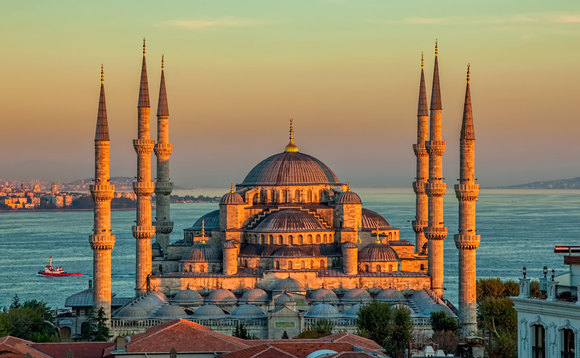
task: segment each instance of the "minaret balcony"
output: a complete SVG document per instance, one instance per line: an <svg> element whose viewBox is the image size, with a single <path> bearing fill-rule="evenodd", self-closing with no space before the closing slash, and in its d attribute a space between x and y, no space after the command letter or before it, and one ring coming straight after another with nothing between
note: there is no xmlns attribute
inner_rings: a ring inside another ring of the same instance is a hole
<svg viewBox="0 0 580 358"><path fill-rule="evenodd" d="M425 182L416 180L418 181L413 182L412 185L415 193L418 194L425 194Z"/></svg>
<svg viewBox="0 0 580 358"><path fill-rule="evenodd" d="M424 228L424 233L425 237L429 240L444 240L447 236L448 232L448 228L444 227L428 227Z"/></svg>
<svg viewBox="0 0 580 358"><path fill-rule="evenodd" d="M94 201L110 201L114 197L114 193L115 189L114 185L110 185L104 184L105 185L98 184L100 185L90 185L89 190L90 188L91 196Z"/></svg>
<svg viewBox="0 0 580 358"><path fill-rule="evenodd" d="M454 237L455 244L458 249L469 250L473 250L477 249L480 243L480 235L470 234L455 234Z"/></svg>
<svg viewBox="0 0 580 358"><path fill-rule="evenodd" d="M446 141L442 141L428 140L430 141L426 141L425 146L428 153L430 155L442 156L445 151L446 145Z"/></svg>
<svg viewBox="0 0 580 358"><path fill-rule="evenodd" d="M460 201L472 201L477 200L479 192L479 188L480 188L479 184L467 183L462 184L458 184L454 185L456 196Z"/></svg>
<svg viewBox="0 0 580 358"><path fill-rule="evenodd" d="M155 234L155 227L153 226L133 226L132 229L133 236L137 239L151 239Z"/></svg>
<svg viewBox="0 0 580 358"><path fill-rule="evenodd" d="M154 191L156 195L170 195L173 189L173 184L172 182L164 181L157 181L155 184L155 191Z"/></svg>
<svg viewBox="0 0 580 358"><path fill-rule="evenodd" d="M150 181L148 182L133 182L133 189L136 195L139 196L148 196L152 195L155 189L155 183Z"/></svg>
<svg viewBox="0 0 580 358"><path fill-rule="evenodd" d="M424 157L428 156L428 154L426 148L424 144L413 144L413 148L414 152L417 157Z"/></svg>
<svg viewBox="0 0 580 358"><path fill-rule="evenodd" d="M156 231L156 233L166 234L170 234L173 230L174 224L172 221L162 220L164 221L157 221L154 223Z"/></svg>
<svg viewBox="0 0 580 358"><path fill-rule="evenodd" d="M424 220L413 220L412 223L412 227L414 232L416 233L423 232L424 230L428 225L428 221Z"/></svg>
<svg viewBox="0 0 580 358"><path fill-rule="evenodd" d="M441 197L445 195L446 191L446 183L438 182L427 182L429 183L425 183L425 190L427 195L431 197Z"/></svg>
<svg viewBox="0 0 580 358"><path fill-rule="evenodd" d="M92 250L111 250L114 248L115 242L115 237L114 235L106 234L102 234L100 235L90 235L89 238L89 242Z"/></svg>
<svg viewBox="0 0 580 358"><path fill-rule="evenodd" d="M153 151L155 143L153 139L134 139L133 143L135 150L138 154L149 154Z"/></svg>
<svg viewBox="0 0 580 358"><path fill-rule="evenodd" d="M173 144L165 143L159 143L155 144L154 149L156 156L161 159L167 160L170 156L172 152L173 148Z"/></svg>

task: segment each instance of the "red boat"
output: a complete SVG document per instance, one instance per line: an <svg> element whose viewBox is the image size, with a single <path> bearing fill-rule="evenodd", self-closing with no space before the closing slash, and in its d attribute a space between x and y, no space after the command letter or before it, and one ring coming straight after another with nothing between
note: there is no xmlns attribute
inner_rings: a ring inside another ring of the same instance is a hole
<svg viewBox="0 0 580 358"><path fill-rule="evenodd" d="M49 260L49 264L45 265L44 270L38 271L38 274L45 276L57 277L68 276L79 276L83 274L81 273L68 273L63 271L65 270L61 267L53 267L52 262L52 257L50 257Z"/></svg>

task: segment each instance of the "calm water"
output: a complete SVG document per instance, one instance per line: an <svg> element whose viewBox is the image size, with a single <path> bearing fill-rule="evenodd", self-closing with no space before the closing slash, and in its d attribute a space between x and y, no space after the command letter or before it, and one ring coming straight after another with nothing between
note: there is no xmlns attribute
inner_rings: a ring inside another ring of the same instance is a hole
<svg viewBox="0 0 580 358"><path fill-rule="evenodd" d="M553 246L559 244L580 244L580 191L490 190L482 190L477 207L477 226L482 239L477 254L479 277L497 277L513 279L519 277L523 266L527 266L530 277L539 277L544 265L561 273L567 269L561 256L553 254ZM21 300L39 298L47 302L54 307L63 307L65 297L88 287L88 280L92 278L92 252L87 241L92 228L93 212L0 212L0 306L8 306L14 294L18 294ZM116 236L116 245L112 255L112 278L113 292L120 296L129 296L133 294L135 263L135 240L130 232L135 216L135 211L113 211L112 216L113 231ZM401 229L401 238L414 242L414 235L410 223L414 216L414 193L409 189L363 189L358 191L365 206L385 216L392 225ZM451 189L445 200L445 219L450 233L445 242L445 276L446 296L456 303L457 291L457 254L452 237L457 231L457 201ZM184 229L192 225L201 215L217 208L217 204L174 204L171 208L175 225L172 241L181 240ZM68 272L83 272L83 277L48 278L37 275L37 271L45 265L52 254L55 265L63 266Z"/></svg>

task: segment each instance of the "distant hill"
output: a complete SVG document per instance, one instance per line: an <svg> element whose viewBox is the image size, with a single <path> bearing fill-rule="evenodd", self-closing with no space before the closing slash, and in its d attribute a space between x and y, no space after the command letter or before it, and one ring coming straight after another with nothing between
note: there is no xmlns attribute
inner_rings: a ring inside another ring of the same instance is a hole
<svg viewBox="0 0 580 358"><path fill-rule="evenodd" d="M503 189L580 189L580 177L574 177L576 178L565 179L561 179L546 181L538 181L525 184L512 185L508 186L501 186L496 188Z"/></svg>

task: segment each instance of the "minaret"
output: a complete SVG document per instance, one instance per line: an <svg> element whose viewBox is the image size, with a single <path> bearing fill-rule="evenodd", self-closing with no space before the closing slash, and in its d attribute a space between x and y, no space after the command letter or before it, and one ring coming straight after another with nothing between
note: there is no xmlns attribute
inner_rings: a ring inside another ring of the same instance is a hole
<svg viewBox="0 0 580 358"><path fill-rule="evenodd" d="M95 204L94 209L94 222L93 235L89 236L90 245L93 252L93 276L94 282L93 305L95 309L103 308L108 320L111 316L111 252L115 243L115 236L111 235L111 201L114 195L114 186L110 184L109 152L110 144L105 99L103 67L101 65L101 79L100 96L95 137L95 183L90 186L91 196Z"/></svg>
<svg viewBox="0 0 580 358"><path fill-rule="evenodd" d="M425 185L429 176L429 157L425 145L428 138L429 128L426 89L425 85L423 53L421 56L421 72L417 119L417 143L412 146L417 159L416 166L416 179L413 183L413 188L416 195L416 216L412 223L416 238L415 243L415 252L420 254L426 241L424 230L428 223L428 199L425 190Z"/></svg>
<svg viewBox="0 0 580 358"><path fill-rule="evenodd" d="M430 114L430 138L425 144L429 157L429 177L428 181L425 185L425 190L428 197L428 226L424 231L425 236L428 241L428 271L431 278L431 289L439 297L443 297L444 263L444 251L443 242L447 235L447 228L443 226L443 197L446 191L446 185L443 181L442 168L442 157L445 150L446 142L442 140L441 127L441 114L442 110L438 68L438 48L436 41L435 48L435 57Z"/></svg>
<svg viewBox="0 0 580 358"><path fill-rule="evenodd" d="M458 234L454 236L455 244L459 251L459 316L462 337L468 336L470 332L477 332L476 309L476 251L480 242L480 236L476 234L475 204L479 193L479 184L475 184L474 169L474 152L475 140L469 82L469 64L467 70L467 81L463 117L460 138L460 175L459 184L455 185L456 196L459 201L459 225Z"/></svg>
<svg viewBox="0 0 580 358"><path fill-rule="evenodd" d="M173 229L173 223L170 219L170 197L173 187L173 183L169 181L169 159L173 149L173 145L169 143L169 131L168 124L169 114L165 84L164 67L164 58L162 55L161 74L161 79L157 115L158 120L157 125L158 134L157 143L154 148L157 159L157 177L155 186L156 202L156 219L155 223L156 233L156 240L160 245L163 251L165 250L170 241L170 234Z"/></svg>
<svg viewBox="0 0 580 358"><path fill-rule="evenodd" d="M145 40L144 40L141 78L138 105L138 139L133 140L133 144L137 154L137 181L133 183L133 189L137 196L136 224L133 228L133 235L136 240L136 295L143 295L147 290L147 277L151 274L152 260L151 239L155 233L155 228L152 224L151 213L151 196L154 191L155 185L151 180L151 156L154 146L154 141L150 137L150 107L145 56Z"/></svg>

